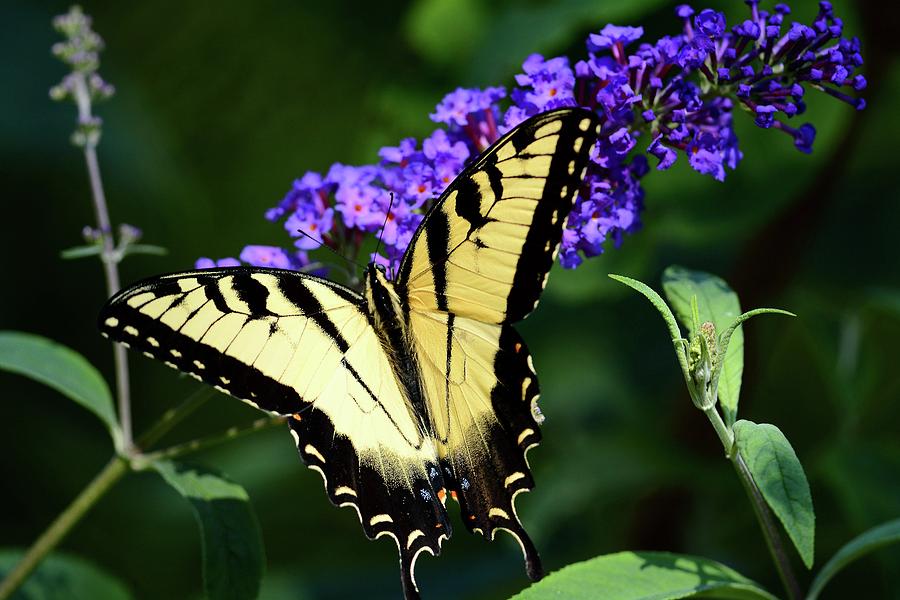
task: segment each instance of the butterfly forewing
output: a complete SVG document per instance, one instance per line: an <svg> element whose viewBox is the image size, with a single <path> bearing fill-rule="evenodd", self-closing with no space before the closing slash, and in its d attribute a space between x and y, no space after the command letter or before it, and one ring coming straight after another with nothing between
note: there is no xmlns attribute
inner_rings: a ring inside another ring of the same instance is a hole
<svg viewBox="0 0 900 600"><path fill-rule="evenodd" d="M359 295L334 283L293 272L242 267L189 272L163 276L135 285L112 299L99 315L101 332L263 410L287 416L303 462L322 474L328 496L336 505L355 507L368 538L388 535L397 542L409 586L413 587L412 564L420 551L439 552L441 540L450 535L450 527L438 493L443 487L432 437L425 432L420 416L414 414L379 339L362 308Z"/></svg>
<svg viewBox="0 0 900 600"><path fill-rule="evenodd" d="M490 323L511 323L522 319L534 309L558 250L566 220L571 209L599 131L599 119L592 113L579 109L563 109L539 115L522 124L500 140L451 184L418 229L402 262L398 277L398 288L405 291L410 310L448 312Z"/></svg>

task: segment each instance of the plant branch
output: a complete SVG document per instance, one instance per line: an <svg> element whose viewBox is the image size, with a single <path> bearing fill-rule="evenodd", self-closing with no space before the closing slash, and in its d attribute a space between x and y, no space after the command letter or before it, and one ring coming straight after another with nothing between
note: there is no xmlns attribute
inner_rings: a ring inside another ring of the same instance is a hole
<svg viewBox="0 0 900 600"><path fill-rule="evenodd" d="M172 460L202 450L275 426L285 423L285 417L279 416L268 416L256 420L246 427L233 427L223 432L176 445L154 452L145 454L137 459L136 469L145 468L146 463L164 460Z"/></svg>
<svg viewBox="0 0 900 600"><path fill-rule="evenodd" d="M84 515L129 469L127 460L119 456L114 456L106 466L45 531L35 542L15 567L0 584L0 600L6 600L23 584L48 553L53 550Z"/></svg>
<svg viewBox="0 0 900 600"><path fill-rule="evenodd" d="M116 250L96 150L98 136L87 136L82 145L90 183L96 220L102 247L100 258L103 266L108 297L114 295L120 288L120 280L117 266L121 256ZM126 351L120 344L113 344L113 355L115 370L119 421L122 432L122 447L120 451L129 452L133 442L130 396L130 379ZM78 107L79 123L83 125L92 122L91 97L84 73L76 71L74 75L74 96Z"/></svg>
<svg viewBox="0 0 900 600"><path fill-rule="evenodd" d="M789 600L801 600L802 594L797 579L794 573L778 527L768 506L741 455L736 451L731 451L731 460L747 494L763 533L766 543L786 592Z"/></svg>
<svg viewBox="0 0 900 600"><path fill-rule="evenodd" d="M7 600L18 589L41 562L63 539L74 526L99 499L104 496L119 479L135 467L135 463L141 460L140 455L130 461L127 456L115 455L106 466L40 536L17 565L0 584L0 600ZM211 388L202 388L190 396L179 406L165 413L159 421L139 439L140 446L148 446L156 441L195 410L213 394ZM224 441L263 427L266 424L259 424L255 429L229 434L230 430L217 441ZM130 456L135 453L133 448L126 453ZM210 444L217 440L209 439Z"/></svg>
<svg viewBox="0 0 900 600"><path fill-rule="evenodd" d="M139 448L144 449L149 448L185 418L192 413L215 394L213 388L205 386L196 391L178 406L168 411L146 432L138 439L135 445Z"/></svg>

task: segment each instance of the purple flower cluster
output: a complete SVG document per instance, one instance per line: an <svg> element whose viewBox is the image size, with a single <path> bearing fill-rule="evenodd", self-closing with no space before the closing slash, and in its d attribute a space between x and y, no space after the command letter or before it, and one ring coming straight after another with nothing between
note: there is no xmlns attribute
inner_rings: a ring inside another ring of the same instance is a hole
<svg viewBox="0 0 900 600"><path fill-rule="evenodd" d="M804 96L810 87L862 109L866 103L845 90L863 91L866 78L854 72L862 65L859 40L842 38L842 23L829 2L820 2L818 15L811 25L789 21L790 7L778 3L771 13L760 9L758 0L744 0L749 7L748 19L729 28L722 13L709 9L696 12L686 4L674 9L683 24L682 33L642 44L643 28L608 25L587 38L587 57L572 64L567 57L528 56L509 95L503 87L476 89L459 88L444 97L430 117L442 126L422 141L406 138L396 146L381 148L379 164L356 167L334 164L325 176L310 172L296 182L280 204L266 213L268 219L282 222L298 249L292 253L266 246L247 246L240 258L245 263L286 268L310 268L306 252L324 244L355 259L367 234L379 237L385 253L370 258L394 269L428 208L465 165L507 131L530 116L559 107L583 106L603 117L602 132L563 236L560 262L569 269L602 252L610 239L618 247L624 235L639 228L644 194L640 181L649 171L648 157L653 156L657 170L667 170L683 153L690 168L721 181L743 159L733 127L734 107L745 109L759 127L788 133L799 151L811 152L816 130L811 124L791 125L787 122L805 111ZM220 264L202 258L197 267Z"/></svg>

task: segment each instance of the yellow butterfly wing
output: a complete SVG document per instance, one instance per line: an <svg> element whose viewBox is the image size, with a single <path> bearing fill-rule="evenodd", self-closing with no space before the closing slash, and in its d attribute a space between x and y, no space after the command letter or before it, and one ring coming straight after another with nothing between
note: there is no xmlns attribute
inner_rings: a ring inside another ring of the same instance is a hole
<svg viewBox="0 0 900 600"><path fill-rule="evenodd" d="M538 382L526 346L511 324L527 316L537 304L561 241L562 233L599 132L599 117L583 109L563 109L536 116L515 128L455 180L422 222L400 266L396 289L406 303L408 326L422 375L431 423L446 485L461 506L466 527L491 539L499 528L512 534L522 547L529 575L535 580L543 574L538 554L516 515L515 496L535 485L525 458L526 451L539 442Z"/></svg>
<svg viewBox="0 0 900 600"><path fill-rule="evenodd" d="M397 279L398 290L407 297L410 310L448 312L490 323L511 323L522 319L535 308L558 250L566 220L571 209L600 128L599 117L584 109L560 109L535 116L511 131L454 180L420 225L401 263Z"/></svg>
<svg viewBox="0 0 900 600"><path fill-rule="evenodd" d="M290 271L241 267L177 273L147 280L117 294L102 310L99 321L102 333L261 409L287 417L303 462L321 473L329 499L336 505L356 508L367 537L391 536L397 542L403 564L404 584L414 589L412 578L414 558L424 550L436 555L451 531L438 491L444 488L432 439L420 417L412 410L378 337L368 320L358 294L332 282Z"/></svg>

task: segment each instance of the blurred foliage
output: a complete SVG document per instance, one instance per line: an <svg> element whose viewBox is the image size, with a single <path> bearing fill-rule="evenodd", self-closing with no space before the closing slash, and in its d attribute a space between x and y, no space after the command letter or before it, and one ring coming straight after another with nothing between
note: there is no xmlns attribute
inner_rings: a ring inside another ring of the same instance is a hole
<svg viewBox="0 0 900 600"><path fill-rule="evenodd" d="M719 274L732 284L746 305L784 306L801 318L760 320L747 329L741 411L746 419L777 424L790 440L808 473L817 512L817 564L858 533L900 514L900 382L895 349L900 333L900 272L896 261L898 116L894 106L900 75L886 40L865 35L876 26L857 12L871 3L835 2L849 32L859 33L870 65L869 109L858 115L840 103L813 96L807 117L820 131L815 154L799 155L785 137L736 116L745 161L722 185L684 166L646 177L645 229L576 271L555 270L540 310L521 327L541 376L545 442L528 455L539 486L519 500L519 510L549 569L619 550L664 550L711 557L775 591L779 586L742 489L721 454L719 442L689 400L658 317L633 293L604 276L615 271L656 285L665 266L676 263ZM167 247L168 256L130 256L123 265L124 282L190 266L198 255L232 255L247 243L285 243L288 236L261 216L305 170L372 161L379 146L432 130L427 115L443 94L459 85L508 84L522 59L531 51L582 56L584 36L609 21L643 25L651 38L677 30L671 4L650 0L547 3L475 0L368 3L183 3L166 0L150 3L95 2L85 5L108 44L101 72L119 89L116 98L98 109L106 124L99 153L114 221L140 226L146 242ZM46 92L63 73L48 51L54 38L49 19L67 8L66 3L12 1L0 6L0 151L7 215L2 221L4 294L0 294L0 327L46 335L84 354L112 381L110 348L95 330L95 315L105 299L100 266L91 260L63 261L59 251L80 244L80 228L93 220L82 158L67 142L75 119L70 107L50 103ZM353 511L330 507L317 474L302 467L288 433L270 430L195 456L245 487L260 521L268 562L262 598L395 598L400 587L392 541L366 542ZM26 547L108 459L109 443L101 423L52 391L19 377L1 373L0 435L8 458L0 463L3 546ZM189 509L151 474L124 479L73 532L63 547L114 574L140 598L195 597L202 592L200 542ZM490 545L459 528L439 559L421 559L416 577L427 598L502 598L526 586L519 549L508 535ZM131 356L138 430L195 389L197 384L147 359ZM848 597L856 585L872 597L900 597L900 551L889 549L852 565L825 589L822 599ZM238 402L216 397L171 437L184 439L254 420L258 413ZM735 18L745 10L741 2L710 2ZM797 205L804 210L788 229L780 217ZM794 7L799 21L815 13L815 2Z"/></svg>

